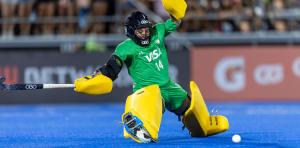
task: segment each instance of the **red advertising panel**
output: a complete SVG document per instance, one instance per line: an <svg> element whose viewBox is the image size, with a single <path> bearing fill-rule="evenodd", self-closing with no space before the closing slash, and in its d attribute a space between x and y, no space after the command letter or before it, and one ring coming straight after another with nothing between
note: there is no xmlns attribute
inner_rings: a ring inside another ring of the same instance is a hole
<svg viewBox="0 0 300 148"><path fill-rule="evenodd" d="M208 100L288 100L300 100L300 46L230 46L226 47L206 47L194 48L191 52L191 78L197 82L204 96Z"/></svg>

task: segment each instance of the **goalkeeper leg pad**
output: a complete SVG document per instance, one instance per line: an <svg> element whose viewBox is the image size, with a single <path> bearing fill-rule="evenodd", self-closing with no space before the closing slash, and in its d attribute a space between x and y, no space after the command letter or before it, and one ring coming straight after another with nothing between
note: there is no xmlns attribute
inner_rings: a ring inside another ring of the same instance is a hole
<svg viewBox="0 0 300 148"><path fill-rule="evenodd" d="M108 77L104 75L100 74L93 76L91 76L91 75L83 77L80 78L75 80L74 84L75 86L74 91L85 94L92 95L97 95L109 93L111 92L113 85L113 84L112 80Z"/></svg>
<svg viewBox="0 0 300 148"><path fill-rule="evenodd" d="M133 94L128 97L126 101L125 110L124 114L122 116L122 120L124 124L124 138L131 138L135 141L139 143L143 143L156 142L158 139L158 134L161 122L162 114L163 110L162 97L158 85L151 85L138 90Z"/></svg>
<svg viewBox="0 0 300 148"><path fill-rule="evenodd" d="M178 20L182 19L185 15L186 9L187 9L187 5L185 1L186 0L162 0L162 3L166 11L177 20Z"/></svg>
<svg viewBox="0 0 300 148"><path fill-rule="evenodd" d="M191 97L191 103L189 109L185 112L183 116L183 120L182 120L185 126L189 131L191 136L194 137L206 137L208 136L217 134L228 130L229 126L229 123L226 117L221 115L211 116L208 111L207 107L199 89L195 82L191 81L190 83Z"/></svg>

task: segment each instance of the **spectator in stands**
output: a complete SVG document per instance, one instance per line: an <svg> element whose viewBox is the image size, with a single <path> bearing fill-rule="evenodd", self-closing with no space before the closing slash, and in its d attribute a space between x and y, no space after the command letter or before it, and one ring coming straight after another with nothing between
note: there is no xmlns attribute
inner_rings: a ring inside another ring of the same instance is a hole
<svg viewBox="0 0 300 148"><path fill-rule="evenodd" d="M14 22L12 22L13 17L15 17L15 11L16 5L18 2L18 0L1 0L1 11L3 20L2 25L2 37L5 38L10 38L14 36Z"/></svg>
<svg viewBox="0 0 300 148"><path fill-rule="evenodd" d="M35 26L34 31L35 34L50 35L54 35L55 31L55 25L52 21L52 20L55 15L56 8L57 4L57 0L37 0L36 5L36 13L38 20L38 25ZM43 22L40 22L41 21Z"/></svg>
<svg viewBox="0 0 300 148"><path fill-rule="evenodd" d="M222 23L222 31L225 32L230 32L237 31L248 32L252 30L251 23L251 19L254 15L254 13L252 7L251 8L252 4L251 1L233 0L224 0L222 2L220 14L220 18L224 20Z"/></svg>
<svg viewBox="0 0 300 148"><path fill-rule="evenodd" d="M280 14L281 13L285 10L285 4L284 0L273 0L269 2L266 8L267 8L267 10L268 16L273 17L278 17Z"/></svg>
<svg viewBox="0 0 300 148"><path fill-rule="evenodd" d="M233 2L229 0L225 0L221 2L219 13L219 16L218 16L221 21L221 31L226 33L235 32L233 31L237 30L237 28L235 24L234 19L231 19L234 17L235 13L233 9Z"/></svg>
<svg viewBox="0 0 300 148"><path fill-rule="evenodd" d="M87 19L88 16L90 12L91 2L91 0L76 0L77 9L77 13L79 21L78 23L79 29L80 30L86 28L88 24Z"/></svg>
<svg viewBox="0 0 300 148"><path fill-rule="evenodd" d="M88 26L85 30L85 33L90 33L101 34L106 33L106 27L107 27L105 22L101 22L101 20L99 18L107 15L108 13L108 2L105 0L94 0L92 1L91 10L91 17L92 17Z"/></svg>
<svg viewBox="0 0 300 148"><path fill-rule="evenodd" d="M76 15L75 4L74 0L59 0L58 5L58 15L61 19L66 20L66 22L58 23L57 33L63 35L65 35L74 34L75 32L76 23L74 19Z"/></svg>
<svg viewBox="0 0 300 148"><path fill-rule="evenodd" d="M300 1L298 0L288 0L284 1L286 2L286 8L289 10L286 10L286 15L291 17L295 17L299 18L300 11L299 7L300 9ZM288 30L291 31L299 31L300 27L299 26L299 20L297 19L290 19L287 23Z"/></svg>
<svg viewBox="0 0 300 148"><path fill-rule="evenodd" d="M124 18L133 11L136 10L136 9L132 3L127 0L117 0L117 14L118 14L120 18ZM122 21L118 21L116 25L118 29L119 30L116 30L112 33L123 33L124 29L123 30L124 23L123 25Z"/></svg>
<svg viewBox="0 0 300 148"><path fill-rule="evenodd" d="M268 31L269 30L269 26L266 20L265 20L261 17L255 16L252 20L253 27L253 31L258 32Z"/></svg>
<svg viewBox="0 0 300 148"><path fill-rule="evenodd" d="M180 27L178 30L178 31L183 32L197 32L205 30L207 28L203 25L207 23L207 20L203 19L203 17L206 17L206 9L207 5L206 0L204 1L199 2L192 0L187 0L188 6L185 18Z"/></svg>
<svg viewBox="0 0 300 148"><path fill-rule="evenodd" d="M137 9L135 1L127 0L117 0L113 1L109 0L0 0L2 17L2 36L7 38L16 35L30 35L33 31L33 34L38 35L70 34L79 33L91 34L116 33L123 32L123 21L107 22L108 16L116 15L123 18L132 11ZM179 30L183 32L218 32L229 33L237 31L243 32L256 31L266 31L271 30L280 32L287 31L300 30L299 20L292 18L298 18L300 11L300 0L210 0L186 0L188 4L188 10L185 18ZM164 18L168 16L162 8L161 0L138 0L139 4L143 4L149 9L154 11ZM17 17L17 23L12 21L11 17Z"/></svg>
<svg viewBox="0 0 300 148"><path fill-rule="evenodd" d="M31 18L33 10L33 5L35 1L36 0L19 0L17 12L17 16L21 19L22 19L19 25L19 27L18 31L20 35L30 35L31 31Z"/></svg>
<svg viewBox="0 0 300 148"><path fill-rule="evenodd" d="M282 19L275 19L275 21L274 19L272 23L274 30L274 31L279 32L286 32L288 30L287 27L286 21Z"/></svg>
<svg viewBox="0 0 300 148"><path fill-rule="evenodd" d="M248 33L252 31L251 25L249 20L245 19L241 20L238 22L239 31L242 33Z"/></svg>
<svg viewBox="0 0 300 148"><path fill-rule="evenodd" d="M273 0L272 3L272 5L270 6L272 6L274 11L280 11L285 9L285 0Z"/></svg>
<svg viewBox="0 0 300 148"><path fill-rule="evenodd" d="M91 10L91 15L94 16L104 16L108 14L108 2L105 0L94 0L92 1Z"/></svg>
<svg viewBox="0 0 300 148"><path fill-rule="evenodd" d="M108 1L104 0L94 0L91 2L90 15L91 19L90 19L88 24L86 28L83 29L83 33L91 35L84 44L79 46L81 48L78 48L86 52L103 52L107 50L107 48L105 44L96 41L94 34L95 35L99 35L107 33L106 24L106 23L101 21L99 18L104 16L108 15L108 11L109 9L108 5Z"/></svg>

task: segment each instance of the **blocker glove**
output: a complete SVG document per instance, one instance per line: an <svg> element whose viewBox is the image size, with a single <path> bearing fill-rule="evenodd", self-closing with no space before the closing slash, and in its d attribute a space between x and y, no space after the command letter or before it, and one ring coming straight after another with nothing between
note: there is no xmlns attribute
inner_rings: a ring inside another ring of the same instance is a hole
<svg viewBox="0 0 300 148"><path fill-rule="evenodd" d="M74 85L75 85L74 91L85 94L92 95L98 95L110 93L112 90L113 84L112 80L104 75L100 74L96 74L98 75L90 75L79 78L74 81Z"/></svg>

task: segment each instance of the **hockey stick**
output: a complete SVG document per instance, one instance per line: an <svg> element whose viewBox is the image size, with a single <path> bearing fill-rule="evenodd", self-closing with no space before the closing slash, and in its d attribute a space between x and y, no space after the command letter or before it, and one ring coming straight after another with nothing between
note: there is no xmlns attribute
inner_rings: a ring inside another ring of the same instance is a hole
<svg viewBox="0 0 300 148"><path fill-rule="evenodd" d="M7 84L3 83L5 82L5 77L0 77L0 90L29 90L44 89L48 89L65 88L74 88L74 84Z"/></svg>

